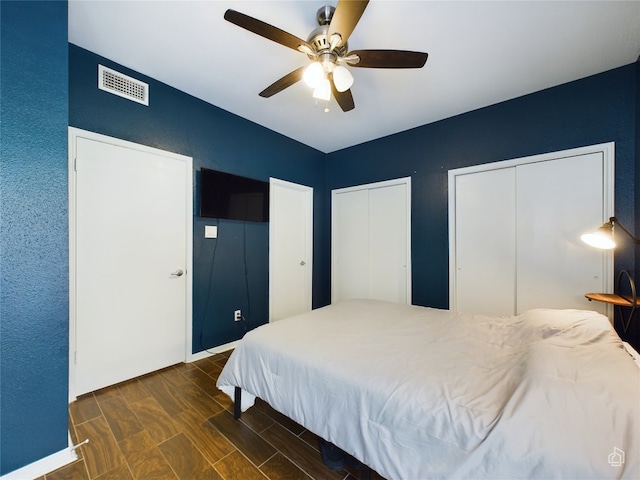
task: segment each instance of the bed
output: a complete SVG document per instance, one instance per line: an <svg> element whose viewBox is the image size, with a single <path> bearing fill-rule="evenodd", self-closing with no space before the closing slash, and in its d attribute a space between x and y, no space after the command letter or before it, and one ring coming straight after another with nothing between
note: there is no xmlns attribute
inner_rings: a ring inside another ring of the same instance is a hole
<svg viewBox="0 0 640 480"><path fill-rule="evenodd" d="M604 316L592 311L536 309L513 317L466 315L445 310L367 300L354 300L335 304L259 327L244 336L220 374L217 386L233 398L236 387L242 390L240 410L249 409L257 397L327 441L333 443L387 479L482 478L492 479L535 478L640 478L640 368Z"/></svg>

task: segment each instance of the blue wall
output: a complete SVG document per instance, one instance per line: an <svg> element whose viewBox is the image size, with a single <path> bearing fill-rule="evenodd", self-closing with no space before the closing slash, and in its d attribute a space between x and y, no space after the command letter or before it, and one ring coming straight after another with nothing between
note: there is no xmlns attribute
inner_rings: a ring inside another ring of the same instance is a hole
<svg viewBox="0 0 640 480"><path fill-rule="evenodd" d="M233 311L240 307L247 321L247 329L268 322L268 223L205 219L199 217L199 169L205 167L268 181L270 176L314 187L315 217L321 219L324 213L325 171L325 154L225 111L74 45L69 45L69 120L71 126L193 157L195 185L194 201L193 320L193 353L239 339L244 334L244 324L233 322ZM97 89L98 63L149 83L150 106L144 106ZM315 307L328 303L328 248L322 241L324 226L319 221L315 223L313 298ZM204 239L204 225L219 225L217 239Z"/></svg>
<svg viewBox="0 0 640 480"><path fill-rule="evenodd" d="M67 448L68 444L68 218L67 171L68 77L67 2L19 2L1 1L0 5L1 106L1 225L0 342L0 426L0 475Z"/></svg>
<svg viewBox="0 0 640 480"><path fill-rule="evenodd" d="M615 195L616 217L632 231L638 214L640 194L634 181L637 177L637 119L638 65L632 64L614 70L542 91L329 154L327 162L327 188L330 189L406 176L412 176L412 244L413 300L415 304L444 308L448 307L448 210L447 171L451 169L613 141L616 149ZM615 269L633 269L636 265L635 249L627 242L615 252Z"/></svg>

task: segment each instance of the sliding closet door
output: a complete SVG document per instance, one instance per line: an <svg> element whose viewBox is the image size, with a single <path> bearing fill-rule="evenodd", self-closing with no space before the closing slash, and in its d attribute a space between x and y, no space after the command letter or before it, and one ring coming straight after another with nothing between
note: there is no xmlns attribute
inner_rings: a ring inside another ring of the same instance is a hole
<svg viewBox="0 0 640 480"><path fill-rule="evenodd" d="M369 193L367 189L343 192L332 194L332 302L335 303L342 300L369 297L369 222Z"/></svg>
<svg viewBox="0 0 640 480"><path fill-rule="evenodd" d="M455 291L457 311L493 315L511 315L515 308L515 296L516 274L515 263L516 253L515 230L515 168L506 168L456 176L456 213L455 217L456 265L456 287Z"/></svg>
<svg viewBox="0 0 640 480"><path fill-rule="evenodd" d="M410 242L410 177L394 180L336 190L332 191L332 303L350 299L372 299L402 303L411 303Z"/></svg>
<svg viewBox="0 0 640 480"><path fill-rule="evenodd" d="M408 286L407 271L407 184L398 184L369 190L370 225L369 229L370 235L369 245L370 257L370 281L369 294L370 298L400 303L407 303L407 290Z"/></svg>
<svg viewBox="0 0 640 480"><path fill-rule="evenodd" d="M516 170L517 182L517 299L517 314L536 307L559 308L595 309L599 306L590 302L583 296L586 292L605 292L602 256L601 252L585 245L580 239L581 234L601 224L603 216L603 154L599 152L588 155L582 155L518 166Z"/></svg>
<svg viewBox="0 0 640 480"><path fill-rule="evenodd" d="M610 292L612 288L612 254L589 247L580 240L581 234L601 224L613 214L613 143L592 146L449 171L450 259L450 307L454 310L471 313L516 314L535 308L570 308L598 310L606 313L602 305L588 302L583 294L590 292Z"/></svg>

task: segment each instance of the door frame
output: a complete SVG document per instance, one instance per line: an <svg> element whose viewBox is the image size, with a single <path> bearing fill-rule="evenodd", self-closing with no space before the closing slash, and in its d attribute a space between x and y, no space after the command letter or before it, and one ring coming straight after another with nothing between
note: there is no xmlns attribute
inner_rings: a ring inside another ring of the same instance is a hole
<svg viewBox="0 0 640 480"><path fill-rule="evenodd" d="M307 261L308 268L305 269L306 275L305 281L309 292L309 307L312 308L313 266L313 188L308 186L270 177L270 198L272 196L274 187L279 188L285 188L297 191L303 193L305 198L306 216L305 214L306 221L304 226L307 240L305 248L305 254ZM273 314L272 309L274 292L272 287L273 281L275 261L272 248L270 248L269 255L269 322L273 322ZM273 233L277 226L273 220L276 217L273 211L275 204L271 198L270 203L270 210L269 235L270 241L275 237Z"/></svg>
<svg viewBox="0 0 640 480"><path fill-rule="evenodd" d="M615 150L615 142L599 144L507 160L455 169L448 171L448 224L449 246L449 309L455 310L457 305L456 290L456 274L457 270L456 259L456 201L456 176L464 175L534 163L557 160L564 158L599 153L603 154L603 217L600 223L605 223L614 214ZM614 263L613 258L613 250L602 250L603 262L603 282L607 292L613 292ZM604 307L605 314L612 320L613 310L609 304Z"/></svg>
<svg viewBox="0 0 640 480"><path fill-rule="evenodd" d="M186 177L185 191L186 195L186 242L185 295L185 331L184 362L192 361L191 343L192 339L192 280L193 246L193 164L192 157L182 155L84 130L73 127L68 127L68 185L69 207L69 402L76 400L76 369L75 355L76 349L76 248L76 210L77 206L76 189L76 174L75 167L77 139L82 138L107 144L153 154L158 154L185 163L189 173Z"/></svg>

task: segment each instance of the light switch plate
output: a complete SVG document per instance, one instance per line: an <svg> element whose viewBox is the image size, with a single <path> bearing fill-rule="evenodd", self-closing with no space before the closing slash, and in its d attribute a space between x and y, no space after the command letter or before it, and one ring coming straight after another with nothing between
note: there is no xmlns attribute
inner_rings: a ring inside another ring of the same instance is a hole
<svg viewBox="0 0 640 480"><path fill-rule="evenodd" d="M206 225L205 228L205 238L217 238L218 228L219 227L215 226Z"/></svg>

